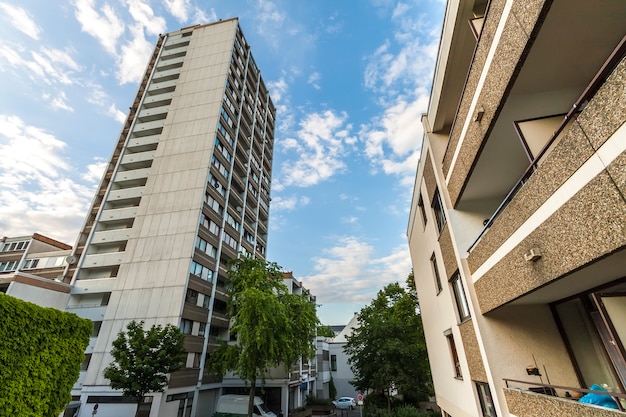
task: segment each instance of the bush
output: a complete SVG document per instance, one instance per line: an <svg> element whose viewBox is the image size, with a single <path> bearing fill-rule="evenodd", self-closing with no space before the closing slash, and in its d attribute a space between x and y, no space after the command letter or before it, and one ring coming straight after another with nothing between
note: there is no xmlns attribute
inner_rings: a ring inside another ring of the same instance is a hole
<svg viewBox="0 0 626 417"><path fill-rule="evenodd" d="M0 376L0 408L2 415L26 417L57 417L71 399L70 393L73 385L79 377L80 368L93 326L90 320L80 318L74 314L63 312L56 309L41 307L4 294L0 294Z"/></svg>
<svg viewBox="0 0 626 417"><path fill-rule="evenodd" d="M371 394L366 397L365 406L363 410L363 417L432 417L441 416L440 413L428 410L420 410L414 406L409 404L404 404L400 401L392 397L392 411L388 411L386 397L380 394ZM374 405L374 403L378 404L379 406Z"/></svg>
<svg viewBox="0 0 626 417"><path fill-rule="evenodd" d="M329 399L322 399L312 395L306 397L306 404L309 405L329 405L333 402Z"/></svg>

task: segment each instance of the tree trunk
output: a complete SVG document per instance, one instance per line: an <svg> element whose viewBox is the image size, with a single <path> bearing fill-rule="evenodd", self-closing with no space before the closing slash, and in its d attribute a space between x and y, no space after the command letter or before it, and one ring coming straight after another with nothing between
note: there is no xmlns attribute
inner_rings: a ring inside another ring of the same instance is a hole
<svg viewBox="0 0 626 417"><path fill-rule="evenodd" d="M250 388L249 394L248 415L248 417L252 417L253 415L254 406L255 390L256 382L256 378L252 378Z"/></svg>
<svg viewBox="0 0 626 417"><path fill-rule="evenodd" d="M135 415L135 417L139 417L140 406L143 401L143 397L138 397L137 400L137 407Z"/></svg>
<svg viewBox="0 0 626 417"><path fill-rule="evenodd" d="M391 412L391 406L390 391L391 391L388 387L387 392L387 397L388 407L388 411Z"/></svg>

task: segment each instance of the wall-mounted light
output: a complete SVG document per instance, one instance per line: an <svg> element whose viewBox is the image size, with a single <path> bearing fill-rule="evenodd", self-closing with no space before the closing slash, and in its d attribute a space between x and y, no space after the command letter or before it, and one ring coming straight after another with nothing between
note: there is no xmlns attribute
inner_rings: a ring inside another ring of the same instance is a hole
<svg viewBox="0 0 626 417"><path fill-rule="evenodd" d="M534 247L524 254L524 256L525 260L529 262L533 262L541 258L542 254L540 248L536 247Z"/></svg>
<svg viewBox="0 0 626 417"><path fill-rule="evenodd" d="M485 110L482 106L479 108L478 108L475 114L474 119L475 122L480 122L484 116Z"/></svg>

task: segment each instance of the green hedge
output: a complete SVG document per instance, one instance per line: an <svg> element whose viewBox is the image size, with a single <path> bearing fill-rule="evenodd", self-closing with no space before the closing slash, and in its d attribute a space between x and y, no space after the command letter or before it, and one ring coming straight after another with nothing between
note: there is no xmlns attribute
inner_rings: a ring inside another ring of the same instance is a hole
<svg viewBox="0 0 626 417"><path fill-rule="evenodd" d="M79 375L80 368L93 326L90 320L80 318L74 314L64 312L51 308L46 308L0 293L0 408L2 415L26 417L56 417L71 399L71 390Z"/></svg>

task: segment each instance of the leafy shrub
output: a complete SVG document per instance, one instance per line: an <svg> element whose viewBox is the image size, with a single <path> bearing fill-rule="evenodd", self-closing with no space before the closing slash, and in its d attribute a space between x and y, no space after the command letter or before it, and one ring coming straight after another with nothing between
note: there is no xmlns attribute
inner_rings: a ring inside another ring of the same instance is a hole
<svg viewBox="0 0 626 417"><path fill-rule="evenodd" d="M323 399L312 395L306 397L306 404L309 405L329 405L333 402L329 399Z"/></svg>
<svg viewBox="0 0 626 417"><path fill-rule="evenodd" d="M26 417L57 417L71 399L71 389L79 376L80 368L93 326L90 320L80 318L74 314L50 308L46 308L0 293L0 391L0 408L2 415Z"/></svg>

